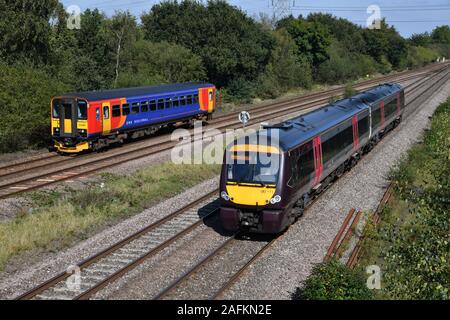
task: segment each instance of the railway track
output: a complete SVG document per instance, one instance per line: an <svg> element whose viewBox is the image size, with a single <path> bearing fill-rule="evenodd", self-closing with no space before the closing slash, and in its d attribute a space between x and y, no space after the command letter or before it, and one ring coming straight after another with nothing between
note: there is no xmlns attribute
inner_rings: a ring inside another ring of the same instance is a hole
<svg viewBox="0 0 450 320"><path fill-rule="evenodd" d="M17 300L28 300L32 299L41 300L67 300L72 299L77 300L88 299L93 295L110 283L119 278L146 260L154 256L184 236L192 232L198 227L203 224L205 220L213 217L218 211L217 196L218 188L173 213L144 228L80 263L71 267L71 271L77 271L80 278L79 286L67 286L67 279L74 276L67 272L62 272L54 277L20 296Z"/></svg>
<svg viewBox="0 0 450 320"><path fill-rule="evenodd" d="M33 170L42 169L56 165L60 165L65 162L77 160L77 161L81 158L92 155L87 154L75 156L60 156L54 153L50 154L42 154L31 159L7 165L0 166L0 178L5 179L9 177L22 175ZM293 98L272 104L263 106L255 107L249 111L255 110L256 115L273 109L283 108L284 111L289 111L289 106L296 103L306 102L325 103L332 94L341 94L343 89L340 87L323 92L316 93L301 97ZM222 123L231 121L236 123L237 112L233 112L229 114L222 115L209 122L211 126L220 126ZM401 81L406 81L418 77L428 75L433 69L431 71L410 75L400 78ZM368 81L356 86L356 88L361 89L373 84L375 80L370 80ZM146 142L136 142L136 147L146 147ZM128 148L132 151L136 150L132 144ZM392 78L383 78L378 81L383 80L387 81ZM165 135L166 140L171 135ZM158 136L153 139L160 139ZM388 77L394 77L393 75Z"/></svg>
<svg viewBox="0 0 450 320"><path fill-rule="evenodd" d="M181 276L176 279L168 286L159 292L153 299L220 299L243 275L248 268L265 252L275 244L280 238L276 238L265 241L254 249L252 254L248 255L243 244L238 239L241 235L237 234L224 242L218 247ZM362 216L362 212L353 210L350 211L328 251L325 260L329 260L334 256L338 257L342 255L345 250L345 247L351 239ZM448 80L448 71L436 81L427 91L431 89L437 89ZM351 257L351 265L353 267L361 249L357 247ZM202 273L214 278L208 280L206 285L204 284L199 286L199 282L205 281L201 277ZM408 102L409 107L416 102L418 98L422 96L423 91ZM318 198L317 196L312 202L308 204L307 208L311 207ZM421 86L426 81L422 81L418 84L415 84L415 88ZM228 263L224 267L224 261Z"/></svg>
<svg viewBox="0 0 450 320"><path fill-rule="evenodd" d="M0 164L0 178L19 173L23 171L27 171L40 168L46 165L70 160L71 157L62 157L55 153L43 153L18 161ZM278 102L250 107L246 110L252 111L257 109L261 110L265 108L283 107L287 104L303 101L326 94L330 95L342 93L344 86L339 86L339 87L321 92L309 94L304 96L286 99ZM413 75L412 77L424 75L424 74L438 70L442 66L438 65L431 65L418 70L406 71L391 75L375 79L368 80L355 85L356 88L362 85L367 85L379 83L383 81L388 81L392 79L396 79L400 77ZM215 123L228 119L234 119L240 111L235 111L230 113L220 115L210 122Z"/></svg>
<svg viewBox="0 0 450 320"><path fill-rule="evenodd" d="M154 137L151 141L138 142L122 150L118 149L106 154L87 154L75 157L61 157L52 155L48 158L39 159L14 165L0 167L0 199L37 189L63 181L69 181L115 166L131 161L136 160L169 150L180 142L170 141L170 135ZM254 115L250 125L299 111L308 111L327 104L331 92L324 93L317 93L306 97L310 100L304 101L305 97L295 99L255 109ZM210 126L223 132L227 129L240 128L241 124L236 121L235 114L221 116ZM412 75L408 74L400 81L406 81L423 76L428 76L430 71ZM359 89L369 88L374 82L368 84L360 85ZM343 89L332 89L333 93ZM274 112L274 108L279 110Z"/></svg>
<svg viewBox="0 0 450 320"><path fill-rule="evenodd" d="M347 267L353 269L359 261L361 254L361 244L364 237L364 234L360 236L355 235L356 228L361 218L362 212L352 208L347 215L334 239L330 246L324 259L324 261L328 261L333 258L340 259L351 239L356 236L356 243L350 252L346 263ZM448 79L448 73L447 73L435 82L426 90L415 95L408 103L409 107L405 109L404 118L406 119L420 111L418 107L424 101L430 97L432 93L439 89ZM390 198L393 188L392 182L390 182L385 191L376 209L368 219L371 219L375 226L379 224L380 220L380 213L386 205ZM417 104L415 108L411 105ZM398 130L395 127L393 131Z"/></svg>
<svg viewBox="0 0 450 320"><path fill-rule="evenodd" d="M162 219L146 227L97 254L78 264L74 268L80 270L80 287L74 288L68 288L66 281L72 274L63 272L22 295L17 299L88 299L108 285L118 279L143 262L154 256L204 223L206 219L216 216L218 211L217 194L217 189L204 196ZM223 267L220 263L222 255L229 256L234 259L227 270L227 274L216 281L208 290L203 292L210 299L217 299L222 297L226 291L230 289L259 257L276 243L283 235L277 238L261 240L256 247L251 247L244 256L237 254L242 251L244 241L240 238L242 234L236 234L228 239L166 288L159 292L154 298L159 299L170 297L177 297L183 287L197 283L194 278L205 268L214 268L214 264ZM445 71L435 75L430 79L421 80L416 86L423 86L423 90L411 97L407 104L411 109L413 103L418 105L409 112L408 116L418 109L424 95L430 95L447 81L449 72ZM315 199L308 205L308 209L316 200ZM433 80L430 86L426 85Z"/></svg>

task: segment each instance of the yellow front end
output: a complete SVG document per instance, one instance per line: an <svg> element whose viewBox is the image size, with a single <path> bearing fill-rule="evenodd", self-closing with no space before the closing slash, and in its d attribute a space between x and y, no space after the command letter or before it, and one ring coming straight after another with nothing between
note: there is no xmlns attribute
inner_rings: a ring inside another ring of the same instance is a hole
<svg viewBox="0 0 450 320"><path fill-rule="evenodd" d="M243 183L227 182L226 189L228 195L229 195L231 202L241 205L256 206L264 206L268 204L275 194L276 189L276 185L266 185L263 187L258 184Z"/></svg>

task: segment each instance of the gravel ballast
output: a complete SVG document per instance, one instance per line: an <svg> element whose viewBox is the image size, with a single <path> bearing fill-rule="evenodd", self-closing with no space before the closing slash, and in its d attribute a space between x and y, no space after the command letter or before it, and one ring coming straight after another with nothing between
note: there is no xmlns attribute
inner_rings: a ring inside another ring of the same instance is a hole
<svg viewBox="0 0 450 320"><path fill-rule="evenodd" d="M47 253L42 258L42 262L29 265L20 270L13 272L5 272L0 275L0 299L10 299L19 295L34 286L64 270L68 267L89 257L122 239L136 232L142 228L158 220L179 209L205 194L210 192L217 188L219 178L215 177L198 185L145 211L103 231L69 249L57 252Z"/></svg>
<svg viewBox="0 0 450 320"><path fill-rule="evenodd" d="M346 214L351 207L366 210L375 208L383 193L386 185L385 174L395 162L408 148L420 134L421 130L427 123L427 118L446 97L450 88L448 83L434 98L426 102L420 112L402 124L396 132L387 136L373 152L365 157L351 172L336 183L311 207L305 217L292 227L280 241L264 256L260 259L226 297L232 298L269 299L288 299L300 281L304 280L315 263L320 262ZM219 178L215 177L175 197L165 201L117 225L107 229L70 249L55 253L46 253L41 262L15 272L3 273L0 277L0 298L10 299L57 273L105 248L130 234L180 208L195 199L217 188ZM130 277L145 288L145 277ZM132 169L133 164L115 169ZM116 297L126 299L128 295L124 294ZM141 296L128 297L131 298L150 298ZM387 157L394 151L395 157ZM153 272L151 268L146 272Z"/></svg>

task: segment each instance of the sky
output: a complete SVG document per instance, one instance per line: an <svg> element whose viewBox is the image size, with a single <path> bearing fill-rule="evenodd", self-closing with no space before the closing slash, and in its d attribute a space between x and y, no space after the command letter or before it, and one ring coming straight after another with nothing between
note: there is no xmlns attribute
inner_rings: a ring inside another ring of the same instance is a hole
<svg viewBox="0 0 450 320"><path fill-rule="evenodd" d="M293 15L297 16L301 14L305 16L312 12L323 12L330 13L336 16L345 18L355 23L365 26L367 20L372 14L366 12L369 5L377 5L380 9L381 17L386 17L387 22L398 30L402 36L408 37L415 33L430 32L437 26L444 25L450 25L450 0L338 0L284 0L290 2L290 9ZM145 11L149 11L152 6L161 1L157 0L60 0L66 8L72 5L76 5L80 7L82 11L88 8L98 8L110 16L117 10L128 10L138 17ZM227 2L238 7L247 12L247 14L253 17L257 17L261 13L272 15L274 11L272 3L278 0L227 0Z"/></svg>

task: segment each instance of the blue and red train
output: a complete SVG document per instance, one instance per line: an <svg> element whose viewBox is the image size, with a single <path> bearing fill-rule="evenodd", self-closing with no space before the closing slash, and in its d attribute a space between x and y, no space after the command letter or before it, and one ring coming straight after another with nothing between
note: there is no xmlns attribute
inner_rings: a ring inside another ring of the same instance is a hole
<svg viewBox="0 0 450 320"><path fill-rule="evenodd" d="M268 126L256 133L237 140L226 149L221 175L220 188L221 206L220 217L223 225L226 229L234 231L244 229L251 232L276 233L283 231L303 213L306 205L336 179L357 163L363 153L369 152L386 133L400 123L405 106L403 88L397 84L383 84L355 96L326 106L309 113L272 126Z"/></svg>
<svg viewBox="0 0 450 320"><path fill-rule="evenodd" d="M70 93L51 99L51 131L55 150L61 153L77 153L88 150L98 150L115 143L122 142L128 139L152 134L162 127L178 123L188 123L197 120L210 120L216 106L216 89L214 85L207 83L181 83L177 84L150 86L99 91Z"/></svg>

